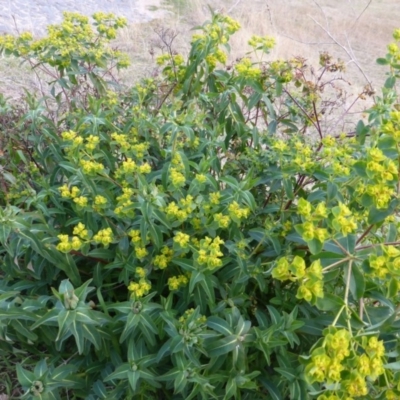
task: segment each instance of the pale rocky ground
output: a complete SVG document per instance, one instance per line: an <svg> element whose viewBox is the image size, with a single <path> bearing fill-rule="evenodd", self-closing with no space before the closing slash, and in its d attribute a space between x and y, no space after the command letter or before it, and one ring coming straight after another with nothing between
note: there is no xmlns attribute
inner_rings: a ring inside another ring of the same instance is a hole
<svg viewBox="0 0 400 400"><path fill-rule="evenodd" d="M160 0L57 0L0 0L0 33L14 33L17 31L29 31L37 35L45 34L45 27L50 24L58 24L62 19L62 11L73 11L89 16L95 12L100 11L113 13L119 16L125 16L130 23L146 22L156 17L160 16Z"/></svg>

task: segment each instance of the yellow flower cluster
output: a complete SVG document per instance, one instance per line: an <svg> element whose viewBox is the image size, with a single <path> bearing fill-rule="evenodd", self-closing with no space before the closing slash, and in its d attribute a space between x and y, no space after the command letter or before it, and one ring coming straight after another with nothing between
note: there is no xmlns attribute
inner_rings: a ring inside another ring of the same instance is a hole
<svg viewBox="0 0 400 400"><path fill-rule="evenodd" d="M206 182L207 180L207 178L205 174L196 174L195 177L196 181L197 181L201 184Z"/></svg>
<svg viewBox="0 0 400 400"><path fill-rule="evenodd" d="M323 279L322 268L320 260L314 260L308 268L306 268L306 264L303 258L296 255L291 263L286 256L279 259L276 266L272 271L272 277L277 280L284 281L288 280L292 281L296 281L300 284L296 295L297 299L303 299L309 302L315 301L318 298L324 298L323 285Z"/></svg>
<svg viewBox="0 0 400 400"><path fill-rule="evenodd" d="M96 243L100 243L104 245L106 248L114 240L113 233L111 229L112 228L106 228L101 230L97 232L97 234L93 236L93 241Z"/></svg>
<svg viewBox="0 0 400 400"><path fill-rule="evenodd" d="M115 214L119 216L133 217L135 214L133 209L129 208L133 204L132 200L131 200L134 194L134 189L128 187L124 187L123 189L122 187L122 194L116 198L117 202L117 206L114 210Z"/></svg>
<svg viewBox="0 0 400 400"><path fill-rule="evenodd" d="M200 241L199 245L199 249L197 253L197 261L199 265L206 265L208 270L214 270L222 266L222 262L221 257L224 257L220 247L225 242L217 236L213 239L206 237Z"/></svg>
<svg viewBox="0 0 400 400"><path fill-rule="evenodd" d="M195 310L196 309L191 308L191 309L186 310L183 315L179 318L179 322L181 325L185 325L190 319L190 317L194 314ZM206 323L207 319L207 317L203 315L200 315L196 320L194 325L203 325Z"/></svg>
<svg viewBox="0 0 400 400"><path fill-rule="evenodd" d="M381 150L377 148L370 148L367 161L367 171L371 177L376 179L383 183L386 181L391 181L395 179L398 174L398 170L395 163L391 160L385 156Z"/></svg>
<svg viewBox="0 0 400 400"><path fill-rule="evenodd" d="M86 140L85 148L89 151L91 151L95 150L100 141L100 139L98 136L90 135L89 135Z"/></svg>
<svg viewBox="0 0 400 400"><path fill-rule="evenodd" d="M107 198L101 195L96 195L94 199L94 204L93 208L96 212L100 212L106 206L108 202Z"/></svg>
<svg viewBox="0 0 400 400"><path fill-rule="evenodd" d="M227 56L225 52L220 49L215 49L213 53L207 55L206 58L206 62L211 71L212 70L216 67L218 63L225 64L227 60Z"/></svg>
<svg viewBox="0 0 400 400"><path fill-rule="evenodd" d="M177 232L174 237L174 242L178 244L181 248L187 248L190 241L190 236L181 232Z"/></svg>
<svg viewBox="0 0 400 400"><path fill-rule="evenodd" d="M171 261L173 257L174 251L165 246L161 249L161 254L155 257L153 262L155 266L161 269L165 269Z"/></svg>
<svg viewBox="0 0 400 400"><path fill-rule="evenodd" d="M86 227L83 223L79 222L78 225L75 226L73 230L73 234L79 236L81 239L85 240L89 238L89 233Z"/></svg>
<svg viewBox="0 0 400 400"><path fill-rule="evenodd" d="M131 293L131 298L136 300L148 294L151 288L151 283L147 280L145 278L141 278L138 282L134 282L134 281L130 282L128 289Z"/></svg>
<svg viewBox="0 0 400 400"><path fill-rule="evenodd" d="M74 186L70 189L69 189L68 185L65 184L57 189L60 191L61 197L66 198L74 199L79 195L80 191L80 190L78 187Z"/></svg>
<svg viewBox="0 0 400 400"><path fill-rule="evenodd" d="M315 163L311 157L313 152L310 146L306 144L299 140L297 140L292 144L296 150L296 154L294 158L289 162L295 165L296 169L303 171L311 171L315 167Z"/></svg>
<svg viewBox="0 0 400 400"><path fill-rule="evenodd" d="M143 245L144 241L142 238L139 230L131 230L128 234L131 238L131 243L133 244L135 252L135 256L139 259L142 259L148 255L148 252L144 244Z"/></svg>
<svg viewBox="0 0 400 400"><path fill-rule="evenodd" d="M327 386L335 385L336 389L333 393L327 392L317 398L320 400L330 399L330 396L340 396L339 399L344 394L350 398L364 396L368 394L367 380L374 381L385 372L383 365L385 350L383 343L373 336L369 337L363 336L360 343L351 337L350 332L345 329L338 329L330 326L324 333L325 337L322 346L315 348L311 355L311 361L306 368L306 377L310 383L317 382L323 383ZM357 350L362 353L360 355Z"/></svg>
<svg viewBox="0 0 400 400"><path fill-rule="evenodd" d="M313 207L310 202L302 198L298 200L297 209L298 214L304 218L305 222L296 226L302 237L306 241L310 241L316 239L322 243L330 236L326 228L322 228L317 225L322 220L328 216L328 213L325 202L318 203L316 207Z"/></svg>
<svg viewBox="0 0 400 400"><path fill-rule="evenodd" d="M352 214L351 210L343 203L339 203L339 206L332 208L332 212L335 217L332 222L333 227L338 231L340 231L345 236L356 231L357 227L357 223L356 219Z"/></svg>
<svg viewBox="0 0 400 400"><path fill-rule="evenodd" d="M244 78L255 79L259 78L261 76L261 72L260 68L256 67L253 67L253 62L248 58L243 58L240 62L235 65L235 68L238 73L239 76Z"/></svg>
<svg viewBox="0 0 400 400"><path fill-rule="evenodd" d="M174 218L182 222L187 220L191 213L195 210L197 206L194 202L193 196L187 194L186 198L181 199L178 203L178 205L173 201L166 206L164 210L168 218L174 219Z"/></svg>
<svg viewBox="0 0 400 400"><path fill-rule="evenodd" d="M179 153L175 153L172 158L171 162L171 166L169 171L170 175L170 180L172 184L175 188L183 187L186 181L186 178L184 174L185 170L185 168L183 164L181 156Z"/></svg>
<svg viewBox="0 0 400 400"><path fill-rule="evenodd" d="M60 252L67 253L71 251L71 250L75 250L76 251L80 249L82 245L83 244L81 240L78 236L74 236L70 239L68 235L61 234L57 236L60 241L60 242L56 247Z"/></svg>
<svg viewBox="0 0 400 400"><path fill-rule="evenodd" d="M214 221L217 222L218 226L221 228L225 229L229 227L231 220L232 219L228 216L221 213L218 213L214 215Z"/></svg>
<svg viewBox="0 0 400 400"><path fill-rule="evenodd" d="M396 193L393 187L385 186L383 184L379 183L380 184L368 185L365 191L367 194L371 196L373 201L375 205L378 209L383 209L387 207L391 199Z"/></svg>
<svg viewBox="0 0 400 400"><path fill-rule="evenodd" d="M220 203L221 193L219 192L212 192L214 193L210 193L209 197L210 201L210 203L214 205L218 205Z"/></svg>
<svg viewBox="0 0 400 400"><path fill-rule="evenodd" d="M88 202L88 198L84 196L78 196L80 197L75 197L73 200L78 206L83 207L87 206Z"/></svg>
<svg viewBox="0 0 400 400"><path fill-rule="evenodd" d="M123 153L129 150L131 146L130 142L129 144L129 139L128 135L115 133L112 133L111 136L113 142L119 146Z"/></svg>
<svg viewBox="0 0 400 400"><path fill-rule="evenodd" d="M132 150L134 154L137 159L142 159L147 151L149 147L149 144L144 142L142 143L134 144L131 146L131 150Z"/></svg>
<svg viewBox="0 0 400 400"><path fill-rule="evenodd" d="M269 36L262 37L255 35L254 34L248 42L248 44L252 47L257 50L261 50L265 52L267 52L273 48L275 46L276 42L274 38Z"/></svg>
<svg viewBox="0 0 400 400"><path fill-rule="evenodd" d="M288 61L281 60L277 60L270 63L270 72L277 80L281 82L286 83L291 81L293 77L292 71L292 67Z"/></svg>
<svg viewBox="0 0 400 400"><path fill-rule="evenodd" d="M93 175L99 173L101 173L103 171L104 167L102 164L94 161L86 160L82 159L80 162L80 164L82 168L83 173L89 175Z"/></svg>
<svg viewBox="0 0 400 400"><path fill-rule="evenodd" d="M179 288L187 285L189 281L186 275L179 275L177 276L173 276L168 279L168 284L169 290L173 291L174 290L178 290Z"/></svg>
<svg viewBox="0 0 400 400"><path fill-rule="evenodd" d="M388 275L396 281L399 287L400 271L400 251L393 246L383 246L383 254L378 255L376 254L370 254L369 259L369 265L370 270L366 273L372 277L384 280Z"/></svg>
<svg viewBox="0 0 400 400"><path fill-rule="evenodd" d="M237 220L248 218L248 217L250 214L250 209L248 208L244 208L240 207L238 203L235 201L234 201L228 206L228 210L231 217L232 218Z"/></svg>
<svg viewBox="0 0 400 400"><path fill-rule="evenodd" d="M74 140L77 136L77 133L71 130L70 131L66 131L61 133L61 136L64 141L70 141Z"/></svg>

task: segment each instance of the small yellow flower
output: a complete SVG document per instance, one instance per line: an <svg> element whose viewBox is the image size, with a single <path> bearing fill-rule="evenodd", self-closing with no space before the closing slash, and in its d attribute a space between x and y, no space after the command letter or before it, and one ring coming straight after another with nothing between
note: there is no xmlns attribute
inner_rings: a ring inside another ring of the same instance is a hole
<svg viewBox="0 0 400 400"><path fill-rule="evenodd" d="M80 222L79 224L74 227L73 232L73 234L78 236L82 239L88 239L88 231L83 223Z"/></svg>
<svg viewBox="0 0 400 400"><path fill-rule="evenodd" d="M137 246L139 247L135 247L135 254L138 259L141 259L145 257L148 253L147 249L145 247L141 247Z"/></svg>
<svg viewBox="0 0 400 400"><path fill-rule="evenodd" d="M83 207L87 206L88 202L88 198L84 196L80 196L75 198L74 197L74 201L78 206Z"/></svg>
<svg viewBox="0 0 400 400"><path fill-rule="evenodd" d="M104 245L104 246L108 246L114 240L113 235L111 228L106 228L101 230L97 233L97 234L93 236L93 241L96 243L100 243Z"/></svg>
<svg viewBox="0 0 400 400"><path fill-rule="evenodd" d="M218 205L220 203L221 193L219 192L212 192L214 193L210 193L209 198L210 196L210 203L216 205Z"/></svg>
<svg viewBox="0 0 400 400"><path fill-rule="evenodd" d="M190 241L190 236L181 232L177 232L175 235L174 239L173 239L175 243L179 244L180 247L185 248L187 247Z"/></svg>

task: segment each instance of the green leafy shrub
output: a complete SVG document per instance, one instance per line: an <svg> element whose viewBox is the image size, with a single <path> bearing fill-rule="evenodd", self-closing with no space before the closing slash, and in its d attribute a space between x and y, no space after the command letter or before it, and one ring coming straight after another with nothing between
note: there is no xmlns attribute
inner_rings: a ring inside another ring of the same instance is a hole
<svg viewBox="0 0 400 400"><path fill-rule="evenodd" d="M49 36L37 42L25 34L17 38L3 37L0 42L2 50L28 60L37 59L44 72L60 74L50 84L58 110L29 97L26 111L13 128L25 145L17 149L15 139L8 141L1 171L3 182L0 216L0 351L6 356L17 354L17 377L25 398L154 399L400 399L398 317L400 265L398 234L400 113L394 88L399 72L400 53L396 43L389 46L389 54L378 62L392 67L381 96L368 112L368 123L360 121L354 131L344 132L323 122L326 115L334 116L341 99L324 103L324 89L344 66L322 53L320 70L315 76L300 58L288 61L263 61L263 56L273 45L273 39L254 37L250 41L257 63L246 57L226 68L229 36L239 29L238 22L217 14L194 35L188 59L171 51L156 60L162 69L159 77L145 81L125 91L111 92L100 71L112 73L115 54L104 47L123 23L105 15L96 16L97 35L83 17L67 14L63 25L49 29ZM13 112L2 102L2 116ZM88 75L92 86L81 86Z"/></svg>

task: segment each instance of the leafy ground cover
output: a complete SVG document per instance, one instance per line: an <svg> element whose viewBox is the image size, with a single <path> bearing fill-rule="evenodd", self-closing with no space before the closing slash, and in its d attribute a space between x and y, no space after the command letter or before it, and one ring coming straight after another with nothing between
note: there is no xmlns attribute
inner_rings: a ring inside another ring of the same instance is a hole
<svg viewBox="0 0 400 400"><path fill-rule="evenodd" d="M108 14L95 13L92 26L87 17L67 12L63 24L50 27L46 37L36 40L29 34L1 37L1 52L26 62L48 86L48 94L40 98L28 92L18 105L1 98L2 142L0 212L0 347L3 371L9 371L4 390L27 399L319 399L400 399L398 318L400 263L399 232L400 115L396 85L400 67L400 30L396 30L386 56L377 60L388 72L385 84L366 118L351 131L334 130L331 118L342 105L339 74L345 66L325 52L313 69L301 57L270 62L265 56L276 45L272 37L251 36L248 55L228 65L229 38L241 28L238 21L214 12L192 37L188 57L175 52L168 31L160 35L165 52L155 60L162 72L129 88L119 85L115 71L128 66L127 56L108 45L126 21ZM367 87L358 98L373 95Z"/></svg>

